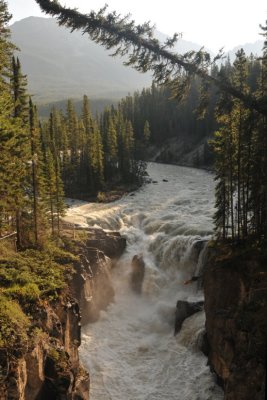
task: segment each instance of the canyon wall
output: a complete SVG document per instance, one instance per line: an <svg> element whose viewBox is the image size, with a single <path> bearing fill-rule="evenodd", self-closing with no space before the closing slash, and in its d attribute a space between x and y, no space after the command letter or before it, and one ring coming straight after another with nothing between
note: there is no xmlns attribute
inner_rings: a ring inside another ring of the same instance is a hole
<svg viewBox="0 0 267 400"><path fill-rule="evenodd" d="M81 324L97 320L100 310L106 308L115 295L110 278L110 273L114 260L120 256L125 249L126 241L117 233L106 233L101 230L92 229L83 232L84 240L68 240L67 249L75 254L80 261L74 262L74 272L72 278L56 300L48 298L36 305L31 313L34 319L35 333L29 342L26 349L0 349L0 400L89 400L89 385L90 381L88 372L84 370L80 364L78 351L81 341Z"/></svg>
<svg viewBox="0 0 267 400"><path fill-rule="evenodd" d="M223 386L225 393L224 400L264 400L266 387L266 349L267 327L267 283L266 260L261 259L261 255L251 251L247 253L243 248L233 251L230 247L210 249L210 256L205 269L204 280L205 307L206 317L206 328L208 344L208 355L210 366L217 376L219 383Z"/></svg>

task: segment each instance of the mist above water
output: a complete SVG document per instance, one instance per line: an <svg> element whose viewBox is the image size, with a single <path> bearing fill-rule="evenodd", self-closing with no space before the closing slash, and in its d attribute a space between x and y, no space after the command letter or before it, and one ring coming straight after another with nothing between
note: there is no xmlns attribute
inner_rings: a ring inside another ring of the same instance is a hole
<svg viewBox="0 0 267 400"><path fill-rule="evenodd" d="M149 175L155 183L147 184L137 192L111 204L88 204L82 203L70 209L67 217L70 221L86 225L93 225L110 230L119 230L127 240L127 250L113 271L112 280L116 292L115 303L110 305L107 311L102 312L99 322L84 327L82 344L80 353L83 364L90 371L91 383L90 400L218 400L223 399L222 391L216 385L207 365L207 360L198 348L198 342L203 332L205 320L204 312L197 313L185 321L179 334L174 337L174 317L176 300L198 301L203 299L203 293L197 290L196 284L184 286L182 282L198 272L203 260L203 250L199 258L194 246L197 241L208 238L212 233L212 222L214 198L214 186L213 177L210 173L195 169L151 163L148 168ZM143 294L139 296L132 292L129 284L132 256L142 253L146 266L145 278L143 284Z"/></svg>

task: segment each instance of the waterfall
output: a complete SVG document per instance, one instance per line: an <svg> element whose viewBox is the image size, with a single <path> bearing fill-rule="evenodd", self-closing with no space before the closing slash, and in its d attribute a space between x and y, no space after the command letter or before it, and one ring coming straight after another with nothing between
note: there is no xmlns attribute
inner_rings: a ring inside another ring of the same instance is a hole
<svg viewBox="0 0 267 400"><path fill-rule="evenodd" d="M84 327L82 344L80 354L85 367L90 370L91 380L91 400L215 400L223 399L222 391L216 384L206 364L207 360L199 350L197 343L204 328L205 316L203 310L184 321L181 331L174 337L175 304L177 300L198 301L203 300L203 294L196 282L184 286L184 281L196 276L201 276L207 252L207 241L212 233L213 197L214 184L212 175L207 172L194 169L167 165L150 164L148 171L152 181L157 180L158 184L147 184L132 196L127 196L111 204L74 204L69 209L67 219L85 226L89 224L111 230L118 230L127 240L127 248L113 272L113 282L116 294L115 303L110 305L108 310L102 312L98 322ZM142 254L145 264L145 273L141 296L134 293L130 288L131 262L135 254Z"/></svg>

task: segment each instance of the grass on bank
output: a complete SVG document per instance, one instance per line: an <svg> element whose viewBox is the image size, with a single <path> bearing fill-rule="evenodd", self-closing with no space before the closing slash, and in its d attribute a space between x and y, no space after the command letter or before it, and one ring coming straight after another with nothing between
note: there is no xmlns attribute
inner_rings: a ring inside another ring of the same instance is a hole
<svg viewBox="0 0 267 400"><path fill-rule="evenodd" d="M66 286L67 279L72 276L73 270L72 264L77 258L50 240L40 249L30 249L17 253L6 243L0 245L0 348L13 349L22 349L26 347L27 342L35 328L34 323L34 312L37 307L41 307L45 302L55 300Z"/></svg>

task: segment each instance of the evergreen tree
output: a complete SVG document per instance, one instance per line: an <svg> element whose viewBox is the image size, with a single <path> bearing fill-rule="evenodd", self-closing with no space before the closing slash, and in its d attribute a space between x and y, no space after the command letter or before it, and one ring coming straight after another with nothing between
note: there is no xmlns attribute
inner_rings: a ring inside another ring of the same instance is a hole
<svg viewBox="0 0 267 400"><path fill-rule="evenodd" d="M72 101L68 99L67 106L67 132L69 144L70 162L68 169L68 190L74 191L77 191L77 176L76 172L79 168L79 124L77 115Z"/></svg>
<svg viewBox="0 0 267 400"><path fill-rule="evenodd" d="M23 209L28 201L25 191L28 186L27 173L27 164L29 156L29 138L28 109L26 87L27 86L26 77L22 74L19 60L12 57L12 70L10 82L11 89L11 93L13 100L13 116L17 123L17 124L21 126L21 131L19 136L17 136L17 145L20 150L19 162L17 166L18 170L18 174L19 184L21 188L16 191L15 202L16 200L16 221L17 241L17 245L20 249L23 245L23 230L25 233L25 228L23 227L22 214Z"/></svg>
<svg viewBox="0 0 267 400"><path fill-rule="evenodd" d="M21 65L19 59L12 56L12 69L11 82L11 86L14 102L14 118L20 118L26 126L28 122L28 96L26 92L27 86L26 76L22 74Z"/></svg>
<svg viewBox="0 0 267 400"><path fill-rule="evenodd" d="M145 144L148 144L150 139L151 134L150 127L148 120L146 120L144 125L144 129L143 133L144 139Z"/></svg>
<svg viewBox="0 0 267 400"><path fill-rule="evenodd" d="M106 168L108 169L109 173L108 172L108 177L113 176L117 167L118 157L118 152L117 133L115 127L115 125L111 114L109 114L107 130L107 143L106 156L107 164Z"/></svg>
<svg viewBox="0 0 267 400"><path fill-rule="evenodd" d="M97 121L94 121L93 128L92 142L92 146L90 149L90 156L92 168L93 169L94 179L95 188L98 189L102 188L104 181L104 159L103 148L102 139L99 127Z"/></svg>
<svg viewBox="0 0 267 400"><path fill-rule="evenodd" d="M93 136L94 124L90 108L88 97L85 94L83 98L82 121L84 129L85 138L84 159L84 166L86 182L86 187L87 187L86 191L90 191L90 189L94 192L93 172L92 159Z"/></svg>
<svg viewBox="0 0 267 400"><path fill-rule="evenodd" d="M29 123L30 133L31 155L31 166L32 170L31 177L31 185L32 189L30 193L32 198L32 202L34 229L35 242L38 243L39 241L41 232L43 231L46 225L46 216L47 208L45 202L45 185L44 168L42 152L41 145L41 129L38 120L37 108L33 104L30 97L29 104Z"/></svg>

